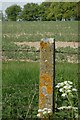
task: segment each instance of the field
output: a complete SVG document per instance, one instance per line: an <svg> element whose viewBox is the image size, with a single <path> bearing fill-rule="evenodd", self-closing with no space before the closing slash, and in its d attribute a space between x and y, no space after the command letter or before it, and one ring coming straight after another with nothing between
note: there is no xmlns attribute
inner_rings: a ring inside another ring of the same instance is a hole
<svg viewBox="0 0 80 120"><path fill-rule="evenodd" d="M78 40L78 23L77 21L73 22L55 22L51 21L49 22L3 22L2 27L2 54L3 58L2 67L2 88L3 94L2 92L3 98L2 96L3 102L3 107L2 114L3 120L9 119L14 120L16 119L25 120L28 118L34 118L38 117L36 116L38 112L39 88L39 84L40 64L39 65L40 58L39 49L37 50L35 46L31 47L28 45L18 45L14 43L17 42L21 43L26 42L38 42L43 38L48 37L55 38L56 41L64 41L71 42L69 41L77 42ZM55 85L56 85L60 82L66 81L70 81L73 82L73 87L77 89L78 89L78 78L77 73L78 75L78 69L77 60L78 60L77 56L78 48L72 48L68 46L69 47L62 48L58 48L55 50L56 54L55 62L56 60L55 69ZM58 102L58 108L62 103L63 105L63 99L58 99L56 103L55 101L55 107ZM59 113L57 116L61 117L59 116L63 115L64 117L63 118L65 119L65 114L63 110L63 113ZM76 101L76 105L73 107L77 107L77 97L73 97L73 101ZM55 89L55 94L57 94L56 90ZM64 101L66 100L65 98Z"/></svg>
<svg viewBox="0 0 80 120"><path fill-rule="evenodd" d="M26 42L40 42L41 39L47 37L55 38L55 41L66 41L68 42L73 41L74 42L78 41L78 23L77 21L73 22L62 22L56 21L58 22L48 21L50 22L44 21L46 22L3 22L2 27L2 33L3 31L2 37L3 41L2 39L3 58L3 59L8 60L6 59L20 60L18 59L29 61L39 61L39 52L36 52L37 49L33 46L34 47L30 47L29 45L26 45ZM75 54L76 55L58 54L60 55L56 55L56 60L61 62L62 60L74 62L77 62L77 55ZM64 53L66 48L66 50L68 53L68 51L70 52L77 53L78 50L75 47L75 49L67 47L66 47L64 50L62 47L62 51L64 51ZM61 48L57 51L61 52L61 49ZM21 44L23 45L19 45L19 43ZM23 43L25 44L22 44Z"/></svg>
<svg viewBox="0 0 80 120"><path fill-rule="evenodd" d="M34 42L35 41L39 41L43 38L47 37L51 37L56 39L56 41L78 41L77 34L78 36L78 23L77 21L71 22L61 22L57 21L59 22L47 21L49 22L45 21L43 22L3 22L2 27L3 25L2 29L3 27L3 40L14 41L12 42L19 41L19 42L22 41L20 42L26 41L30 41Z"/></svg>

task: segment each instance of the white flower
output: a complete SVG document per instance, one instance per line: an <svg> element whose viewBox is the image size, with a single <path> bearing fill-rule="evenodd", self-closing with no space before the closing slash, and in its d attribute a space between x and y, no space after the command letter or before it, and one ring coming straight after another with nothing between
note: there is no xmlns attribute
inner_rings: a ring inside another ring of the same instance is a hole
<svg viewBox="0 0 80 120"><path fill-rule="evenodd" d="M52 113L52 111L48 111L48 114Z"/></svg>
<svg viewBox="0 0 80 120"><path fill-rule="evenodd" d="M71 106L64 106L57 108L60 110L67 109L71 109L73 107Z"/></svg>
<svg viewBox="0 0 80 120"><path fill-rule="evenodd" d="M63 92L63 89L61 88L58 90L61 92Z"/></svg>
<svg viewBox="0 0 80 120"><path fill-rule="evenodd" d="M48 108L44 108L43 111L48 111Z"/></svg>
<svg viewBox="0 0 80 120"><path fill-rule="evenodd" d="M62 97L64 97L68 94L64 93L63 92Z"/></svg>
<svg viewBox="0 0 80 120"><path fill-rule="evenodd" d="M64 110L62 109L66 108L66 106L64 106L57 108L60 110Z"/></svg>
<svg viewBox="0 0 80 120"><path fill-rule="evenodd" d="M62 88L69 89L72 87L72 86L68 84Z"/></svg>
<svg viewBox="0 0 80 120"><path fill-rule="evenodd" d="M48 109L48 112L49 114L53 112L52 111L51 109Z"/></svg>
<svg viewBox="0 0 80 120"><path fill-rule="evenodd" d="M69 84L74 84L70 81L68 81Z"/></svg>
<svg viewBox="0 0 80 120"><path fill-rule="evenodd" d="M62 86L65 84L63 82L59 84Z"/></svg>
<svg viewBox="0 0 80 120"><path fill-rule="evenodd" d="M57 85L56 84L56 88L59 88L61 86Z"/></svg>
<svg viewBox="0 0 80 120"><path fill-rule="evenodd" d="M70 90L65 91L68 92L68 93L72 91Z"/></svg>
<svg viewBox="0 0 80 120"><path fill-rule="evenodd" d="M45 111L44 110L43 115L47 114L47 111Z"/></svg>
<svg viewBox="0 0 80 120"><path fill-rule="evenodd" d="M40 119L41 114L39 113L38 112L37 117L39 117Z"/></svg>
<svg viewBox="0 0 80 120"><path fill-rule="evenodd" d="M67 84L67 81L64 81L64 84Z"/></svg>
<svg viewBox="0 0 80 120"><path fill-rule="evenodd" d="M62 83L58 83L56 87L58 88L64 85L63 81Z"/></svg>
<svg viewBox="0 0 80 120"><path fill-rule="evenodd" d="M41 109L39 109L38 112L43 112L43 110Z"/></svg>
<svg viewBox="0 0 80 120"><path fill-rule="evenodd" d="M72 91L77 91L77 89L73 88Z"/></svg>
<svg viewBox="0 0 80 120"><path fill-rule="evenodd" d="M73 86L69 85L68 88L71 88Z"/></svg>
<svg viewBox="0 0 80 120"><path fill-rule="evenodd" d="M63 88L67 89L69 87L65 86Z"/></svg>
<svg viewBox="0 0 80 120"><path fill-rule="evenodd" d="M73 106L68 106L67 109L71 109L72 107Z"/></svg>
<svg viewBox="0 0 80 120"><path fill-rule="evenodd" d="M74 111L75 109L78 110L78 107L73 107Z"/></svg>

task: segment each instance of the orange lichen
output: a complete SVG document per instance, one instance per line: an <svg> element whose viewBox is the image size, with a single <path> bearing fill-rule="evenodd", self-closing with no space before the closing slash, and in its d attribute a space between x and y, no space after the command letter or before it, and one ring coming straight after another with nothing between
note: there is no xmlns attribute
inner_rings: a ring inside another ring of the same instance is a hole
<svg viewBox="0 0 80 120"><path fill-rule="evenodd" d="M40 41L40 47L42 48L46 48L48 44L47 43L42 41L41 43Z"/></svg>
<svg viewBox="0 0 80 120"><path fill-rule="evenodd" d="M48 74L41 74L40 79L40 84L39 91L40 89L39 94L39 108L41 108L42 109L46 103L46 94L48 95L52 94L53 91L52 86L52 80L50 75ZM45 95L42 90L43 87L46 88L46 93ZM46 84L47 84L47 85L46 86Z"/></svg>
<svg viewBox="0 0 80 120"><path fill-rule="evenodd" d="M49 94L53 93L52 92L52 80L50 75L48 74L42 74L40 77L40 95L43 99L44 95L42 92L42 87L45 86L46 86L47 90L46 92Z"/></svg>
<svg viewBox="0 0 80 120"><path fill-rule="evenodd" d="M39 108L41 108L42 109L45 103L45 97L43 93L42 95L42 91L40 91L39 100Z"/></svg>
<svg viewBox="0 0 80 120"><path fill-rule="evenodd" d="M52 93L52 86L48 86L47 89L47 93L50 94Z"/></svg>
<svg viewBox="0 0 80 120"><path fill-rule="evenodd" d="M49 74L45 73L46 74L42 74L40 77L40 85L41 87L45 85L46 82L47 85L51 85L52 81L51 76Z"/></svg>

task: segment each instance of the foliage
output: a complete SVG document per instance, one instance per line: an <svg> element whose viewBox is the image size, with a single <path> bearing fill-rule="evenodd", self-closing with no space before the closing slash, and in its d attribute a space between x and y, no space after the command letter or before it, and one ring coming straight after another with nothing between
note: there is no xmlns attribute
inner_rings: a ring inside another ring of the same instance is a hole
<svg viewBox="0 0 80 120"><path fill-rule="evenodd" d="M65 2L43 2L40 4L32 3L28 3L25 5L24 6L23 11L22 9L22 13L20 7L16 5L15 6L11 6L6 9L6 12L8 16L8 20L9 19L16 21L16 16L17 16L20 11L21 13L19 17L23 19L21 20L32 21L40 21L38 20L43 21L50 21L61 20L65 19L63 20L72 20L79 19L78 10L77 11L78 4L75 2L67 2L69 3Z"/></svg>
<svg viewBox="0 0 80 120"><path fill-rule="evenodd" d="M19 16L21 11L21 7L20 6L15 4L16 5L13 5L7 8L6 11L5 11L9 20L16 21L18 17Z"/></svg>
<svg viewBox="0 0 80 120"><path fill-rule="evenodd" d="M39 82L39 65L40 64L36 63L18 62L20 61L16 62L7 62L3 63L3 71L2 69L3 75L3 88L2 86L3 94L3 104L2 117L4 120L7 119L15 120L16 119L23 119L30 118L36 116L38 107L38 85L37 85ZM33 95L34 97L33 102L32 99ZM35 92L35 97L34 95ZM31 103L31 107L30 105Z"/></svg>
<svg viewBox="0 0 80 120"><path fill-rule="evenodd" d="M37 117L38 106L39 88L39 63L23 62L18 61L14 62L13 61L11 62L3 62L2 72L3 82L2 90L3 92L3 105L2 116L4 120L7 119L15 120L16 119L23 119L23 120L28 118L32 118L32 119ZM77 90L77 64L61 63L56 63L56 78L55 83L57 86L60 81L60 83L62 82L66 80L66 81L70 81L73 82L73 86L75 86ZM68 112L64 110L63 111L59 111L55 112L54 118L56 116L58 118L63 116L65 118L67 116ZM62 103L63 105L63 100L60 96L60 99L57 99L58 107L61 107ZM56 90L56 92L57 94L54 95L61 95L60 93L58 94ZM74 102L76 100L75 98ZM31 99L34 98L33 100ZM35 93L36 91L36 95ZM74 97L76 97L75 95Z"/></svg>
<svg viewBox="0 0 80 120"><path fill-rule="evenodd" d="M68 114L68 118L74 118L78 117L78 92L77 94L78 91L77 90L71 81L63 81L65 82L58 83L56 86L57 89L56 94L56 109L62 111L64 111L65 110L69 112ZM58 98L61 98L59 99L63 101L64 102L60 102Z"/></svg>
<svg viewBox="0 0 80 120"><path fill-rule="evenodd" d="M37 20L39 15L38 16L39 7L38 9L38 4L32 3L26 3L28 4L24 5L24 8L22 12L22 19L25 20L30 21Z"/></svg>

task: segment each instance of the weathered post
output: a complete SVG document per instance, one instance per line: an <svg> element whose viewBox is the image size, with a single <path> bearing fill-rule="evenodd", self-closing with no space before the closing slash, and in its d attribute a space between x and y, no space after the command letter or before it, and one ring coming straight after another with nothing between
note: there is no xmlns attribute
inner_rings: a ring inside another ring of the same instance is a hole
<svg viewBox="0 0 80 120"><path fill-rule="evenodd" d="M40 77L39 92L39 110L38 110L40 117L43 117L43 113L42 111L48 110L46 111L51 112L49 111L54 112L54 86L55 70L55 40L52 38L45 38L47 39L42 39L40 43Z"/></svg>

